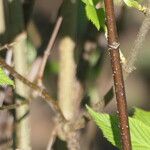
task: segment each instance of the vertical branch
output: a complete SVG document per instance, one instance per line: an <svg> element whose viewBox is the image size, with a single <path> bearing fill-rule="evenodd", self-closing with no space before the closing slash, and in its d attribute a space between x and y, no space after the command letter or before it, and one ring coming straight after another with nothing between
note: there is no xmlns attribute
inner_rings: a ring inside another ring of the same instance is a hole
<svg viewBox="0 0 150 150"><path fill-rule="evenodd" d="M74 1L74 2L69 0L65 0L62 5L60 14L61 13L64 19L63 18L62 29L62 38L59 45L59 52L60 60L59 62L60 66L60 70L58 80L58 93L59 105L62 112L66 120L73 120L77 114L79 109L79 105L81 100L80 94L79 94L81 87L79 83L76 78L76 64L74 58L75 49L76 43L75 44L76 27L77 11L78 1Z"/></svg>
<svg viewBox="0 0 150 150"><path fill-rule="evenodd" d="M25 43L27 36L25 32L21 32L24 30L24 22L22 9L22 5L20 1L16 0L12 1L14 2L9 3L9 11L11 15L9 17L9 21L11 26L8 26L11 30L8 31L10 36L12 36L14 39L15 35L17 37L13 40L17 42L16 43L13 48L14 63L16 71L25 76L25 74L27 71L27 64L26 45ZM17 148L31 149L30 148L30 140L29 135L30 137L29 124L29 117L26 118L25 118L18 124L17 125L17 130L16 128L17 135L16 133ZM28 91L27 87L21 82L19 80L15 79L16 85L16 92L20 95L21 95L27 98L28 94L29 94ZM16 111L16 119L17 119L24 115L28 110L28 106L25 106L25 104L22 108L18 108Z"/></svg>
<svg viewBox="0 0 150 150"><path fill-rule="evenodd" d="M14 51L13 49L14 55L14 60L15 68L20 74L25 76L25 75L27 72L27 68L26 47L25 43L26 37L26 33L21 33L16 39L17 44L14 47ZM16 145L20 148L30 149L30 140L29 135L30 137L29 124L29 117L26 117L18 124L17 129L17 135L18 145ZM26 85L25 85L20 81L17 79L15 79L16 85L16 92L21 95L27 98L28 98L29 94L29 91ZM16 117L19 118L23 116L28 110L29 109L28 105L24 105L23 107L17 109L16 112Z"/></svg>
<svg viewBox="0 0 150 150"><path fill-rule="evenodd" d="M60 65L59 82L59 99L59 104L60 108L62 111L64 116L67 120L71 120L73 117L75 110L75 103L76 103L73 98L74 89L75 77L75 63L73 59L74 59L73 54L74 56L74 52L75 44L73 40L72 40L68 37L65 38L64 37L59 46L60 54Z"/></svg>
<svg viewBox="0 0 150 150"><path fill-rule="evenodd" d="M13 41L12 40L16 41L16 43L13 48L13 52L15 69L21 74L23 75L27 72L27 68L26 57L27 59L26 50L26 42L25 44L27 34L22 32L24 29L24 22L22 8L22 2L18 0L15 0L11 1L5 1L6 5L9 8L8 13L6 13L7 17L6 16L7 29L6 36L7 40ZM17 125L17 130L16 128L17 135L15 140L17 141L17 148L19 148L30 149L30 145L29 132L28 124L29 118L25 118L23 121L18 124ZM29 95L27 87L17 80L15 80L16 82L16 89L17 93L25 97L26 97ZM23 106L23 107L16 110L16 118L18 118L23 115L28 110L28 106Z"/></svg>
<svg viewBox="0 0 150 150"><path fill-rule="evenodd" d="M105 0L105 5L107 22L108 34L108 43L110 52L111 62L113 74L115 90L116 98L117 102L117 106L119 114L119 119L121 135L122 143L122 149L125 150L131 150L131 141L130 136L128 119L127 108L127 104L126 100L124 83L122 71L122 67L120 62L119 45L118 40L118 36L117 32L115 19L114 8L113 0Z"/></svg>
<svg viewBox="0 0 150 150"><path fill-rule="evenodd" d="M4 11L4 7L3 0L1 0L0 3L0 16L1 20L0 27L0 34L3 34L5 31L5 20Z"/></svg>
<svg viewBox="0 0 150 150"><path fill-rule="evenodd" d="M64 19L63 18L62 29L62 38L59 45L59 50L60 62L59 60L60 67L58 81L58 92L59 106L63 114L65 119L70 122L76 122L76 119L78 119L80 111L80 104L82 97L83 91L81 86L79 82L76 77L76 63L74 59L74 55L76 46L75 37L76 39L76 33L77 25L76 27L77 17L78 0L72 1L68 0L64 0L63 4L62 5L60 13L61 13ZM78 136L78 131L74 130L71 134L69 130L68 132L64 134L68 137L64 140L66 140L68 148L71 150L79 150L80 148L80 136ZM59 131L59 136L61 136ZM72 145L71 147L69 146Z"/></svg>

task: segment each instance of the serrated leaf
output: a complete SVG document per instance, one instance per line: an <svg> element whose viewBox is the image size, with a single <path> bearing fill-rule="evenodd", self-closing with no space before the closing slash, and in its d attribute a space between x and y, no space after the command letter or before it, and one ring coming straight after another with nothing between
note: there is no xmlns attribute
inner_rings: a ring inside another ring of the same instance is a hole
<svg viewBox="0 0 150 150"><path fill-rule="evenodd" d="M87 5L89 5L94 6L93 2L90 0L83 0L81 1Z"/></svg>
<svg viewBox="0 0 150 150"><path fill-rule="evenodd" d="M141 6L141 5L138 1L134 0L124 0L124 1L127 6L135 8L141 11L144 11L145 8Z"/></svg>
<svg viewBox="0 0 150 150"><path fill-rule="evenodd" d="M13 80L10 79L3 70L4 69L0 68L0 85L13 85L14 87L14 83Z"/></svg>
<svg viewBox="0 0 150 150"><path fill-rule="evenodd" d="M103 132L104 136L114 145L120 149L121 149L121 141L120 134L118 126L119 123L118 122L117 116L114 116L106 114L101 114L94 112L91 108L87 106L88 111L90 114L92 118L100 128ZM133 150L149 150L150 148L150 127L146 125L142 122L141 121L134 118L130 118L129 116L129 121L131 137L132 147Z"/></svg>
<svg viewBox="0 0 150 150"><path fill-rule="evenodd" d="M105 18L104 11L101 7L101 9L96 9L94 6L90 5L86 5L85 7L87 18L95 25L98 30L99 30L101 26L104 26L104 22Z"/></svg>
<svg viewBox="0 0 150 150"><path fill-rule="evenodd" d="M137 108L135 108L135 112L134 113L133 118L137 119L141 121L145 124L150 127L150 112L149 111L145 111L141 109Z"/></svg>
<svg viewBox="0 0 150 150"><path fill-rule="evenodd" d="M96 4L99 4L97 3L104 1L102 0L83 0L81 1L87 5L96 6Z"/></svg>

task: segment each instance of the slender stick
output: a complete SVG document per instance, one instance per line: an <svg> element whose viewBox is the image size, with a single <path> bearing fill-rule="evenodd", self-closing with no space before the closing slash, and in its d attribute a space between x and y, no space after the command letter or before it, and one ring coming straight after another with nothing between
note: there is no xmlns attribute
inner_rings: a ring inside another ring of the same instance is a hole
<svg viewBox="0 0 150 150"><path fill-rule="evenodd" d="M144 41L150 29L150 10L147 10L146 16L142 24L138 33L137 38L135 41L133 46L129 55L129 58L127 58L127 63L128 64L124 65L124 69L126 72L126 76L130 75L128 74L130 73L135 69L134 65L137 59L137 57Z"/></svg>
<svg viewBox="0 0 150 150"><path fill-rule="evenodd" d="M122 71L122 67L120 61L119 47L117 30L116 28L116 24L114 11L114 7L113 0L104 0L105 5L107 22L108 34L108 41L110 53L112 69L113 73L114 82L116 98L117 102L117 106L119 114L119 121L121 134L122 144L122 149L125 150L131 150L131 142L129 128L128 117L127 108L127 104L126 100L124 83Z"/></svg>
<svg viewBox="0 0 150 150"><path fill-rule="evenodd" d="M24 77L18 73L11 67L5 63L5 62L1 57L0 59L0 66L8 70L13 77L18 79L28 86L32 89L36 91L46 100L50 102L51 103L49 103L51 107L53 110L57 110L57 112L59 112L59 108L55 100L54 101L45 89L43 89L35 84L31 82Z"/></svg>
<svg viewBox="0 0 150 150"><path fill-rule="evenodd" d="M4 49L8 50L10 48L15 44L17 43L15 42L12 43L3 45L4 46L0 46L0 51L4 50Z"/></svg>
<svg viewBox="0 0 150 150"><path fill-rule="evenodd" d="M4 105L0 107L0 110L8 110L15 109L21 106L25 105L29 103L30 102L26 100L20 103L13 104L9 105Z"/></svg>
<svg viewBox="0 0 150 150"><path fill-rule="evenodd" d="M62 16L58 17L56 24L51 37L49 41L48 45L44 53L44 54L40 68L39 72L38 79L39 84L42 84L42 82L44 71L46 64L47 61L49 56L55 40L59 30L62 23L63 18L61 17Z"/></svg>
<svg viewBox="0 0 150 150"><path fill-rule="evenodd" d="M57 133L57 124L53 129L53 130L49 139L48 144L46 150L52 150L52 147L56 139Z"/></svg>

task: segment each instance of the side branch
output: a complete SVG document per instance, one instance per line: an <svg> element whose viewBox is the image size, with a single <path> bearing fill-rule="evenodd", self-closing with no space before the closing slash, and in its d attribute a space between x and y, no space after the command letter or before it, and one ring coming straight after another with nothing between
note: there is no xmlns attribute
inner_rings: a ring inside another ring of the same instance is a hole
<svg viewBox="0 0 150 150"><path fill-rule="evenodd" d="M13 104L9 105L4 105L0 107L0 110L8 110L15 109L21 106L25 105L29 103L30 102L26 100L20 103Z"/></svg>
<svg viewBox="0 0 150 150"><path fill-rule="evenodd" d="M50 39L47 47L44 53L44 55L42 59L42 61L39 72L38 79L39 85L42 85L42 82L44 71L46 64L47 61L49 56L55 40L59 30L62 23L63 18L62 17L61 15L57 20L54 30Z"/></svg>
<svg viewBox="0 0 150 150"><path fill-rule="evenodd" d="M11 67L5 63L5 62L1 57L0 59L0 67L7 69L13 77L18 79L28 86L32 89L38 92L40 95L41 96L47 101L48 101L50 105L53 110L58 112L59 111L60 113L59 108L56 101L52 99L52 98L45 89L43 89L35 84L31 82L27 79L18 73Z"/></svg>
<svg viewBox="0 0 150 150"><path fill-rule="evenodd" d="M119 114L119 120L121 135L122 145L122 149L125 150L131 150L131 141L130 136L128 119L127 106L126 98L125 93L124 81L122 72L122 68L120 60L119 47L118 37L116 25L114 10L114 7L113 0L104 0L105 6L107 23L108 33L108 43L110 54L111 59L111 63L113 74L115 90L116 97L117 103L117 107Z"/></svg>
<svg viewBox="0 0 150 150"><path fill-rule="evenodd" d="M127 62L124 66L124 69L126 73L125 75L126 75L125 77L129 76L127 75L129 74L135 69L134 65L136 60L139 53L140 48L141 49L144 39L145 41L146 34L147 36L149 29L150 31L150 11L148 11L146 15L146 17L143 22L138 33L137 39L135 40L133 48L132 47L130 54L128 59L127 57Z"/></svg>

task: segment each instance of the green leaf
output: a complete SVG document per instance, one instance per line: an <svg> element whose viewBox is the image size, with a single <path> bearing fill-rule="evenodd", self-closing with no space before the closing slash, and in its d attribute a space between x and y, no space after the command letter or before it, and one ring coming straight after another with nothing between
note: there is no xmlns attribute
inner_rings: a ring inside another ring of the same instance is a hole
<svg viewBox="0 0 150 150"><path fill-rule="evenodd" d="M81 1L87 5L96 6L96 4L100 3L98 2L103 2L103 0L83 0Z"/></svg>
<svg viewBox="0 0 150 150"><path fill-rule="evenodd" d="M138 1L134 0L124 0L124 1L127 6L135 8L141 11L145 11L145 7L142 6Z"/></svg>
<svg viewBox="0 0 150 150"><path fill-rule="evenodd" d="M89 60L90 65L93 66L97 64L95 63L97 63L100 56L99 50L95 49L97 50L93 50L93 52L92 52L90 57Z"/></svg>
<svg viewBox="0 0 150 150"><path fill-rule="evenodd" d="M85 9L87 17L95 26L99 31L100 29L100 27L104 27L105 21L105 13L103 8L102 7L98 9L96 7L97 4L103 1L101 0L82 0L83 3L85 3ZM103 2L102 5L103 7Z"/></svg>
<svg viewBox="0 0 150 150"><path fill-rule="evenodd" d="M90 114L92 118L101 129L103 131L104 137L105 137L114 145L120 149L121 149L121 139L120 132L118 126L119 123L118 122L117 116L114 116L106 114L101 114L94 112L91 108L87 106L88 111ZM132 149L135 150L149 150L150 148L150 127L146 125L142 122L141 121L134 118L130 118L129 116L129 122L131 135Z"/></svg>
<svg viewBox="0 0 150 150"><path fill-rule="evenodd" d="M104 22L105 18L104 11L101 7L101 9L96 9L94 6L90 5L86 5L85 7L87 18L95 25L98 30L99 30L101 29L99 28L104 26Z"/></svg>
<svg viewBox="0 0 150 150"><path fill-rule="evenodd" d="M137 119L141 121L145 124L150 127L150 112L142 110L143 109L135 108L135 112L134 113L133 118Z"/></svg>
<svg viewBox="0 0 150 150"><path fill-rule="evenodd" d="M52 60L47 64L48 68L48 72L49 71L54 74L58 74L59 72L59 63L57 61L53 60Z"/></svg>
<svg viewBox="0 0 150 150"><path fill-rule="evenodd" d="M13 85L14 87L14 82L9 78L3 70L4 69L0 68L0 85Z"/></svg>
<svg viewBox="0 0 150 150"><path fill-rule="evenodd" d="M83 0L81 1L87 5L89 5L94 6L93 2L90 0Z"/></svg>

